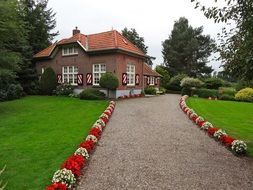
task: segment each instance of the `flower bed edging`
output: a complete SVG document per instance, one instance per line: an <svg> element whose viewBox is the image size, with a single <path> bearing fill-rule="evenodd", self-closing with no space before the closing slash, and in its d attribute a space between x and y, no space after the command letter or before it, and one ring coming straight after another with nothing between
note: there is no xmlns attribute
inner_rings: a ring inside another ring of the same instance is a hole
<svg viewBox="0 0 253 190"><path fill-rule="evenodd" d="M59 170L56 171L52 179L52 184L46 187L46 190L63 190L72 189L76 184L78 178L81 174L81 170L86 164L89 158L89 155L93 152L98 141L101 138L102 132L109 120L115 108L115 102L111 101L106 109L99 118L94 124L90 130L88 135L85 140L86 141L81 142L79 146L73 155L72 155L64 161Z"/></svg>
<svg viewBox="0 0 253 190"><path fill-rule="evenodd" d="M126 95L118 97L118 99L126 99L137 98L144 97L144 95L142 94L135 94L133 95Z"/></svg>
<svg viewBox="0 0 253 190"><path fill-rule="evenodd" d="M202 130L206 132L207 132L208 135L218 141L230 150L237 155L241 155L246 154L247 148L247 146L245 142L234 138L227 135L225 131L221 129L216 128L209 122L205 120L204 119L204 118L200 116L192 109L187 106L186 101L186 100L188 97L189 96L185 95L181 97L179 105L183 112L187 115L190 120L194 123Z"/></svg>

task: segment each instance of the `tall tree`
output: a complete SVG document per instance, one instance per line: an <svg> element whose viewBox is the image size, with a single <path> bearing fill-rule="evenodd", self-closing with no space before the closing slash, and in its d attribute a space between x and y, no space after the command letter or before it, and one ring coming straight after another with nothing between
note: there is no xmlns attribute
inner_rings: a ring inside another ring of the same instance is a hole
<svg viewBox="0 0 253 190"><path fill-rule="evenodd" d="M253 80L253 22L253 0L222 0L226 4L223 6L219 6L216 4L218 0L214 0L214 6L210 7L206 7L200 4L199 0L190 0L196 4L196 8L200 8L204 13L207 18L212 19L217 23L222 22L230 24L235 22L235 27L227 29L225 28L222 29L221 34L217 34L220 40L220 43L217 50L220 54L219 58L222 62L226 73L228 73L233 77L234 77L248 81Z"/></svg>
<svg viewBox="0 0 253 190"><path fill-rule="evenodd" d="M24 89L25 92L29 94L33 94L37 92L38 88L38 79L35 68L35 63L32 62L32 56L50 45L53 39L58 33L58 32L55 33L51 31L56 27L55 14L51 9L47 9L48 0L37 0L39 1L31 0L21 0L20 3L20 11L19 9L20 16L24 22L27 32L27 37L29 44L29 48L23 54L26 60L23 64L20 65L21 69L18 73L18 79Z"/></svg>
<svg viewBox="0 0 253 190"><path fill-rule="evenodd" d="M212 68L206 65L208 61L208 58L211 54L214 46L214 42L209 35L202 35L203 27L194 28L190 26L187 19L182 17L177 21L175 23L173 29L168 39L165 40L162 44L163 48L162 52L164 60L164 63L172 73L176 74L180 73L184 73L190 76L202 76L206 74L210 74L212 72Z"/></svg>
<svg viewBox="0 0 253 190"><path fill-rule="evenodd" d="M24 22L19 18L18 8L18 4L16 0L10 0L8 1L1 1L0 6L0 21L1 25L0 30L0 100L4 100L8 99L8 92L12 93L13 88L16 88L18 84L16 80L17 76L17 73L20 69L19 65L25 61L21 53L27 48L27 43L26 38L27 34L24 26Z"/></svg>
<svg viewBox="0 0 253 190"><path fill-rule="evenodd" d="M122 31L122 35L126 38L141 50L146 54L147 54L148 46L145 45L145 41L143 37L140 37L136 30L137 29L131 28L129 31L129 29L125 27ZM152 57L147 57L146 61L151 67L153 64L152 60L155 58Z"/></svg>

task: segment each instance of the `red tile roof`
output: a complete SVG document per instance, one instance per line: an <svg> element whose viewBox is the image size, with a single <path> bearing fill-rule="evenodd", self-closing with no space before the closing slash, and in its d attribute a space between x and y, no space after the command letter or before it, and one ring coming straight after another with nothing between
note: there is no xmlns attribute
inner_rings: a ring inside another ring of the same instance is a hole
<svg viewBox="0 0 253 190"><path fill-rule="evenodd" d="M79 33L69 38L60 40L60 41L52 45L38 53L34 56L35 58L46 57L50 56L52 52L57 45L61 45L71 43L78 42L85 48L87 52L91 52L95 51L111 49L118 49L133 53L142 56L146 56L143 52L123 36L117 31L115 30L111 30L113 31L109 31L95 34L86 35Z"/></svg>
<svg viewBox="0 0 253 190"><path fill-rule="evenodd" d="M155 71L149 66L145 63L144 64L143 73L144 75L153 76L161 77L161 75Z"/></svg>

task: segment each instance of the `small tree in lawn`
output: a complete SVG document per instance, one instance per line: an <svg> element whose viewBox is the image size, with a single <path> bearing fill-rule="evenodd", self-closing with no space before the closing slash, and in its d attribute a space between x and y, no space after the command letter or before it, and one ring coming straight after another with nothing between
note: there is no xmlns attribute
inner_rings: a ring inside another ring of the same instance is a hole
<svg viewBox="0 0 253 190"><path fill-rule="evenodd" d="M118 78L112 73L106 73L102 75L100 79L99 83L102 88L106 88L107 90L107 94L109 98L109 90L116 90L117 86L118 88L119 83Z"/></svg>
<svg viewBox="0 0 253 190"><path fill-rule="evenodd" d="M56 76L56 75L53 69L49 67L48 69L47 67L41 77L40 84L40 89L42 94L47 95L52 95L54 89L55 90L57 85Z"/></svg>

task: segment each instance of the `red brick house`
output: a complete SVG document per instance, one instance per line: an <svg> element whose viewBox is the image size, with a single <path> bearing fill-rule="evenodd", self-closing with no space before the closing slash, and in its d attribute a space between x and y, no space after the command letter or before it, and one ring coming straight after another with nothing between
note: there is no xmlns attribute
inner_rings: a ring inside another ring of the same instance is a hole
<svg viewBox="0 0 253 190"><path fill-rule="evenodd" d="M76 86L75 92L79 92L83 89L92 87L100 89L99 84L99 80L102 74L106 72L114 73L119 78L119 86L113 96L116 97L132 94L140 94L145 87L150 85L159 88L160 82L160 75L149 67L145 62L147 56L139 49L119 33L115 30L94 34L87 35L81 34L77 28L73 30L72 37L58 41L35 55L34 59L36 63L36 68L39 75L43 73L45 68L50 67L54 70L57 75L57 79L58 83L68 83Z"/></svg>

